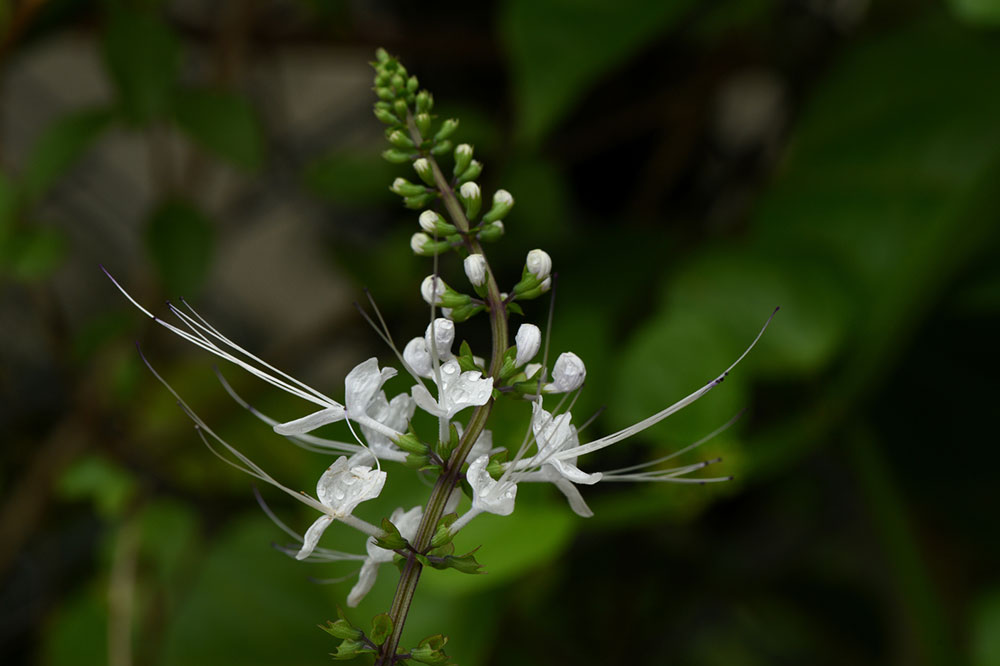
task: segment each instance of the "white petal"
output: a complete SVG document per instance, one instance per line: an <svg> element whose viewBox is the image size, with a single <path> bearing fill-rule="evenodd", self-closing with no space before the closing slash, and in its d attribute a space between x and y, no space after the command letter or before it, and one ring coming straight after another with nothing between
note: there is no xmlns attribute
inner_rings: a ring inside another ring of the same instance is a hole
<svg viewBox="0 0 1000 666"><path fill-rule="evenodd" d="M425 338L413 338L406 345L403 352L403 357L414 373L421 377L430 377L432 373L432 362Z"/></svg>
<svg viewBox="0 0 1000 666"><path fill-rule="evenodd" d="M568 480L563 478L559 478L553 481L556 486L566 497L571 508L576 514L582 517L593 517L593 512L586 503L576 486Z"/></svg>
<svg viewBox="0 0 1000 666"><path fill-rule="evenodd" d="M359 580L352 588L347 598L347 605L350 607L356 607L372 588L376 580L379 563L366 559L359 572Z"/></svg>
<svg viewBox="0 0 1000 666"><path fill-rule="evenodd" d="M502 484L492 478L486 468L489 462L489 457L484 455L470 463L466 476L473 490L473 508L482 511L502 515L509 515L514 511L517 489L517 485L507 480Z"/></svg>
<svg viewBox="0 0 1000 666"><path fill-rule="evenodd" d="M386 479L386 472L379 470L372 470L369 466L359 465L351 466L346 457L342 456L322 474L317 486L317 496L322 504L332 509L331 515L335 517L343 517L351 514L358 504L377 497L381 491Z"/></svg>
<svg viewBox="0 0 1000 666"><path fill-rule="evenodd" d="M593 485L600 481L603 475L599 472L589 474L582 471L574 464L567 460L561 460L555 459L547 463L564 478L575 484Z"/></svg>
<svg viewBox="0 0 1000 666"><path fill-rule="evenodd" d="M573 391L582 385L586 376L586 371L584 363L578 356L571 352L565 352L559 356L553 368L552 383L546 386L547 391L553 393L563 393Z"/></svg>
<svg viewBox="0 0 1000 666"><path fill-rule="evenodd" d="M424 338L428 352L432 354L436 351L438 359L442 361L448 360L452 357L451 348L453 344L455 336L455 324L451 320L443 318L436 318L426 329Z"/></svg>
<svg viewBox="0 0 1000 666"><path fill-rule="evenodd" d="M449 419L466 407L484 405L492 397L493 377L484 378L480 372L474 371L461 372L460 366L456 360L451 360L441 366L440 370L442 387L440 391L443 396L439 401L443 410Z"/></svg>
<svg viewBox="0 0 1000 666"><path fill-rule="evenodd" d="M323 515L316 519L306 532L303 538L303 545L295 557L298 560L303 560L307 558L315 548L320 537L326 529L333 521L333 517L328 515Z"/></svg>
<svg viewBox="0 0 1000 666"><path fill-rule="evenodd" d="M292 421L275 425L273 429L277 434L292 436L304 434L328 424L345 419L345 411L343 407L339 405L335 407L330 407Z"/></svg>
<svg viewBox="0 0 1000 666"><path fill-rule="evenodd" d="M366 413L369 403L374 399L384 383L396 374L396 370L392 368L385 368L379 371L377 359L373 357L355 367L345 378L345 402L347 411L352 417L359 416Z"/></svg>
<svg viewBox="0 0 1000 666"><path fill-rule="evenodd" d="M441 416L446 413L439 407L437 401L432 397L427 389L423 385L419 384L412 387L411 392L414 401L418 407L435 416Z"/></svg>

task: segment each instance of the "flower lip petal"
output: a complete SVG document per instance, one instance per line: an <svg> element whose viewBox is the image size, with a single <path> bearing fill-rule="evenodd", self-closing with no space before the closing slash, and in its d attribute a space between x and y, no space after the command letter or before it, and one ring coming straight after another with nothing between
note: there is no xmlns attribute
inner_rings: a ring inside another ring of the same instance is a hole
<svg viewBox="0 0 1000 666"><path fill-rule="evenodd" d="M356 366L345 378L345 400L347 412L353 419L366 413L369 403L374 399L384 383L397 374L394 368L385 368L379 371L377 359L373 357Z"/></svg>
<svg viewBox="0 0 1000 666"><path fill-rule="evenodd" d="M317 495L321 503L330 509L329 515L340 518L350 515L358 504L378 496L383 488L386 478L386 472L379 470L373 470L367 466L361 465L351 466L346 456L341 456L322 475L317 485Z"/></svg>
<svg viewBox="0 0 1000 666"><path fill-rule="evenodd" d="M309 557L315 548L320 537L329 525L333 522L334 518L329 515L320 515L308 529L303 537L303 544L301 548L295 556L296 560L303 560Z"/></svg>
<svg viewBox="0 0 1000 666"><path fill-rule="evenodd" d="M473 490L473 500L472 504L474 509L499 515L510 515L514 510L517 491L517 485L511 481L499 482L493 479L486 468L489 462L489 456L483 455L470 463L466 475Z"/></svg>
<svg viewBox="0 0 1000 666"><path fill-rule="evenodd" d="M293 436L307 433L328 424L343 420L345 416L345 409L338 405L333 407L329 407L300 418L273 426L273 431L280 435Z"/></svg>

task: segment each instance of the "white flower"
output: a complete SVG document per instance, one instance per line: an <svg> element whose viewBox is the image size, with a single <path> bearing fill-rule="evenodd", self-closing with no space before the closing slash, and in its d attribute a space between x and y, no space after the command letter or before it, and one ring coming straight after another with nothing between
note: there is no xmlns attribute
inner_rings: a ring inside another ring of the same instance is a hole
<svg viewBox="0 0 1000 666"><path fill-rule="evenodd" d="M511 514L514 510L517 491L517 485L509 480L501 482L493 479L486 468L489 463L488 455L482 455L469 464L466 477L473 490L472 508L475 512L487 512L505 516Z"/></svg>
<svg viewBox="0 0 1000 666"><path fill-rule="evenodd" d="M421 377L430 377L432 373L432 362L425 338L421 337L417 337L410 340L405 347L403 353L403 358L414 374Z"/></svg>
<svg viewBox="0 0 1000 666"><path fill-rule="evenodd" d="M355 367L345 378L345 408L338 406L324 409L301 418L275 426L273 430L279 434L292 436L307 433L324 425L348 418L358 422L369 423L373 421L367 414L369 405L379 392L384 382L396 375L396 370L391 368L378 369L377 359L373 357ZM394 433L387 432L390 436Z"/></svg>
<svg viewBox="0 0 1000 666"><path fill-rule="evenodd" d="M477 287L482 286L486 281L486 273L487 263L484 256L479 253L474 253L466 257L463 263L465 272L471 284Z"/></svg>
<svg viewBox="0 0 1000 666"><path fill-rule="evenodd" d="M586 376L586 369L582 360L572 352L565 352L559 356L553 368L552 377L553 381L544 388L547 393L564 393L576 390L583 384Z"/></svg>
<svg viewBox="0 0 1000 666"><path fill-rule="evenodd" d="M375 582L379 565L393 561L395 552L377 546L375 538L369 538L366 543L366 547L368 555L360 569L358 582L352 588L347 598L347 606L356 607L373 586ZM422 507L418 505L405 512L401 507L396 509L391 515L390 520L397 528L401 536L409 541L414 538L422 518Z"/></svg>
<svg viewBox="0 0 1000 666"><path fill-rule="evenodd" d="M402 393L395 396L391 401L386 400L385 392L381 391L369 405L367 412L368 416L376 422L398 432L405 432L415 410L415 404L408 394ZM391 438L382 431L372 428L370 424L366 422L361 425L362 432L372 451L378 458L391 459L399 461L405 460L405 455L396 447Z"/></svg>
<svg viewBox="0 0 1000 666"><path fill-rule="evenodd" d="M307 558L316 546L321 535L334 519L342 520L349 517L358 504L377 497L383 488L386 478L386 472L361 465L351 466L347 458L341 455L322 475L317 485L317 496L322 506L326 508L325 515L319 517L309 528L303 538L303 545L295 558L301 560Z"/></svg>
<svg viewBox="0 0 1000 666"><path fill-rule="evenodd" d="M529 323L525 323L520 326L515 337L516 351L516 355L514 363L515 367L521 367L533 358L537 353L540 347L541 341L541 333L538 327Z"/></svg>
<svg viewBox="0 0 1000 666"><path fill-rule="evenodd" d="M433 275L429 275L422 281L420 289L422 298L429 305L441 305L441 297L447 292L447 286L441 278Z"/></svg>
<svg viewBox="0 0 1000 666"><path fill-rule="evenodd" d="M480 372L474 371L462 372L457 360L451 359L440 366L440 383L438 387L439 398L435 400L421 383L412 387L411 393L418 406L434 416L450 419L461 410L471 406L484 405L492 397L493 377L484 378Z"/></svg>
<svg viewBox="0 0 1000 666"><path fill-rule="evenodd" d="M542 281L549 277L552 269L552 261L548 253L540 249L533 249L528 253L526 261L526 267L528 271L540 281Z"/></svg>

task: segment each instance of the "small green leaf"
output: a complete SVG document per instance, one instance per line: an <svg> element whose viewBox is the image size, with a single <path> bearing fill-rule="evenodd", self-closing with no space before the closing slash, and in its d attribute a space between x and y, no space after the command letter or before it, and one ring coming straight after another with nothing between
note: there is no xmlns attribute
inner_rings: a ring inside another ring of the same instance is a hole
<svg viewBox="0 0 1000 666"><path fill-rule="evenodd" d="M346 619L342 618L335 621L328 621L326 626L319 626L322 630L337 638L355 640L359 639L364 635L362 631L354 627Z"/></svg>
<svg viewBox="0 0 1000 666"><path fill-rule="evenodd" d="M136 491L136 482L129 472L104 458L94 455L82 458L69 467L59 480L57 488L61 496L68 499L87 499L92 501L100 514L106 517L120 516Z"/></svg>
<svg viewBox="0 0 1000 666"><path fill-rule="evenodd" d="M183 200L176 199L163 202L152 214L146 236L147 248L157 268L163 283L169 292L175 294L189 294L198 289L207 275L213 251L214 233L212 222L192 204Z"/></svg>
<svg viewBox="0 0 1000 666"><path fill-rule="evenodd" d="M33 281L47 277L60 263L66 251L65 237L58 230L47 228L37 229L21 229L10 234L0 249L0 265L6 266L6 271L16 279L27 281Z"/></svg>
<svg viewBox="0 0 1000 666"><path fill-rule="evenodd" d="M380 547L387 550L396 550L405 549L409 547L408 541L402 537L397 527L387 518L383 518L381 522L381 527L384 533L382 536L376 538L375 543Z"/></svg>
<svg viewBox="0 0 1000 666"><path fill-rule="evenodd" d="M180 50L177 39L163 18L129 8L122 3L111 3L112 10L103 35L103 53L112 79L117 89L120 107L126 119L141 124L168 114L180 64Z"/></svg>
<svg viewBox="0 0 1000 666"><path fill-rule="evenodd" d="M372 623L372 628L369 637L371 641L377 645L381 646L392 632L394 627L391 617L386 613L382 613L374 617Z"/></svg>
<svg viewBox="0 0 1000 666"><path fill-rule="evenodd" d="M202 147L238 167L248 170L258 169L264 161L264 138L257 115L247 99L231 92L201 89L189 89L178 94L175 101L175 119L179 127Z"/></svg>
<svg viewBox="0 0 1000 666"><path fill-rule="evenodd" d="M22 192L27 202L37 201L53 184L94 142L109 125L112 118L112 112L104 107L74 112L64 115L49 125L33 147L22 175Z"/></svg>

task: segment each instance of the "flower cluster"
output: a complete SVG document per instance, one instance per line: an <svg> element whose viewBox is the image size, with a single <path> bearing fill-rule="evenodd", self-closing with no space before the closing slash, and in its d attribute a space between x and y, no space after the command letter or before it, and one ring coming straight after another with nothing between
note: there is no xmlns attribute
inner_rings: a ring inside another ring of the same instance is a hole
<svg viewBox="0 0 1000 666"><path fill-rule="evenodd" d="M398 371L369 357L346 375L342 402L330 397L270 365L228 339L188 305L169 306L179 323L168 323L141 306L115 281L122 293L145 314L180 337L314 406L295 420L280 422L252 408L222 380L227 391L278 434L301 446L336 456L318 480L315 498L286 488L216 434L177 396L208 445L228 462L300 500L320 513L301 536L264 509L300 544L285 550L297 559L312 561L361 561L359 580L346 599L354 607L373 586L378 566L399 557L404 566L386 648L348 632L360 651L379 649L383 664L393 662L402 621L421 565L478 571L473 555L454 556L451 538L480 513L508 515L514 511L520 483L552 483L579 516L593 515L579 488L606 481L661 482L721 481L729 477L693 478L688 475L718 460L671 467L668 463L680 453L618 470L596 470L582 458L610 447L670 416L717 387L757 342L764 329L732 366L686 397L631 426L605 436L582 442L570 409L587 376L585 363L573 352L561 353L551 364L540 327L522 322L509 342L510 317L524 315L521 305L552 290L554 261L542 248L527 252L519 278L502 291L482 247L500 238L515 198L499 188L484 211L479 177L483 167L468 144L451 145L458 120L435 121L432 96L393 58L380 50L375 64L376 117L387 125L386 136L392 147L383 154L389 162L411 164L419 182L398 178L390 186L408 208L419 210L410 246L416 254L433 259L433 271L421 283L419 293L431 310L428 327L397 350L387 329L377 329L412 382L409 388L389 397L384 386ZM430 499L405 511L401 506L377 526L354 515L360 505L378 496L389 479L382 463L395 463L430 474L436 481ZM525 435L516 442L496 442L486 426L495 400L512 400L524 404ZM319 547L323 532L336 520L364 533L366 555L356 555ZM492 344L488 354L476 355L467 341L456 347L458 324L485 312L491 322ZM448 285L438 273L439 260L452 253L459 255L468 285ZM354 441L336 441L316 435L318 428L344 421ZM416 432L412 420L417 408L434 417L436 432ZM451 156L452 168L448 177L438 160ZM463 477L472 493L462 505Z"/></svg>

